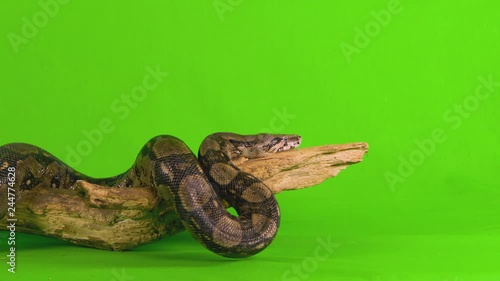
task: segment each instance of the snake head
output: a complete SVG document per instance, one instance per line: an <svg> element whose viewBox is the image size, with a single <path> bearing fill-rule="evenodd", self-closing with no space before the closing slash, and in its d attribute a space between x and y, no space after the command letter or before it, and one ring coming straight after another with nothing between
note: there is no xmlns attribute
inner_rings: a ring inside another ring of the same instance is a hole
<svg viewBox="0 0 500 281"><path fill-rule="evenodd" d="M299 135L287 134L267 134L263 133L261 134L248 136L244 136L245 140L231 140L231 142L240 153L239 154L247 158L254 158L263 157L269 155L273 153L285 151L292 149L300 145L301 141L301 137Z"/></svg>

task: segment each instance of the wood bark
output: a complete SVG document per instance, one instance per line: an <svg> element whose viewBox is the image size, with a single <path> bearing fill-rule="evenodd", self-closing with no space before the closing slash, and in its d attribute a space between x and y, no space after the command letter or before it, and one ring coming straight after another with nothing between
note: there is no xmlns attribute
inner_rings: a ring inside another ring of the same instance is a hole
<svg viewBox="0 0 500 281"><path fill-rule="evenodd" d="M79 245L110 250L126 250L184 230L182 224L176 215L173 203L161 199L151 187L135 187L123 189L101 187L84 181L78 181L76 190L67 190L48 188L40 188L16 195L16 231L38 234L54 237ZM335 177L340 171L353 164L360 162L368 149L367 143L349 143L337 145L329 145L293 150L274 154L265 158L251 159L243 159L236 164L241 169L263 180L275 194L287 190L299 189L316 185L331 177ZM0 221L0 227L5 230L8 224L6 212L0 212L3 216ZM6 190L0 190L1 202L7 197Z"/></svg>

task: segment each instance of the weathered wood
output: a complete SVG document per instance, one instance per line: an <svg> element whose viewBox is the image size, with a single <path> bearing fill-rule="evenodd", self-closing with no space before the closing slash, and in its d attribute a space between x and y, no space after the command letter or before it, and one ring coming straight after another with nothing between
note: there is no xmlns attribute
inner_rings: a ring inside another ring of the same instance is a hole
<svg viewBox="0 0 500 281"><path fill-rule="evenodd" d="M328 178L334 177L342 170L353 164L360 162L368 149L368 144L360 142L336 145L329 145L300 149L277 153L265 158L252 159L238 164L241 169L261 179L272 189L275 194L285 190L290 190L303 188L313 186L322 182Z"/></svg>
<svg viewBox="0 0 500 281"><path fill-rule="evenodd" d="M16 231L39 234L58 238L79 245L111 250L127 250L141 244L147 243L168 235L172 235L184 229L175 212L173 203L161 199L151 187L138 187L119 189L99 186L83 181L78 181L76 190L64 190L48 188L41 188L18 195L16 203ZM243 170L250 173L263 180L275 193L312 186L336 175L348 166L361 161L368 148L367 143L351 143L338 145L329 145L288 151L257 159L244 159L236 164ZM6 230L6 214L0 221L0 227ZM7 198L6 190L0 190L0 197Z"/></svg>

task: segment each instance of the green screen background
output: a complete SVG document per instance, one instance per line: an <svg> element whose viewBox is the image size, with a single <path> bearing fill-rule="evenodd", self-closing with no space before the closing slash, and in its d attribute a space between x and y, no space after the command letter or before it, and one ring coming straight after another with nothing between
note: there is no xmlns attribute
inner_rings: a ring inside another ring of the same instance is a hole
<svg viewBox="0 0 500 281"><path fill-rule="evenodd" d="M186 232L125 252L111 252L74 246L51 238L17 233L17 273L10 274L3 259L0 280L274 280L435 280L439 281L496 280L500 277L499 169L500 71L498 57L500 46L498 8L492 2L376 1L338 3L334 1L249 1L227 0L189 2L185 1L41 1L5 2L0 13L1 121L0 143L21 142L36 144L67 161L68 149L81 149L81 159L72 161L75 168L92 176L112 176L127 169L144 143L157 134L171 134L183 139L195 152L202 139L212 132L227 131L249 134L265 131L276 133L297 133L303 135L302 147L364 141L371 147L363 162L347 169L335 178L308 189L278 194L283 220L277 238L264 252L245 260L223 259L204 249ZM151 69L159 69L158 83L141 94L137 92ZM98 130L104 121L106 129L101 140L89 147L84 133ZM6 231L1 231L0 248L3 258L7 254Z"/></svg>

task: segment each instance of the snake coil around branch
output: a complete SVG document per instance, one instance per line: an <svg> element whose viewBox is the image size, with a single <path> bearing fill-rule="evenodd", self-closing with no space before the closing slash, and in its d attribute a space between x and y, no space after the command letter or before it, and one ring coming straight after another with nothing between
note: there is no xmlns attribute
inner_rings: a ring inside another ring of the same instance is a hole
<svg viewBox="0 0 500 281"><path fill-rule="evenodd" d="M25 232L46 235L59 238L80 245L113 250L125 250L186 229L204 246L217 254L228 257L245 257L258 253L270 244L277 232L280 218L279 207L273 194L286 190L311 186L333 176L349 165L360 161L367 150L366 143L357 143L290 150L300 144L301 138L296 135L280 135L262 134L245 136L229 133L217 133L209 136L202 142L197 158L181 140L171 136L158 136L149 141L140 152L133 166L125 172L115 177L100 179L91 178L75 171L47 152L35 146L17 143L0 146L0 227L8 216L8 203L5 199L9 189L9 168L15 167L16 173L15 191L17 195L16 204L17 230ZM239 215L235 217L225 210L231 205Z"/></svg>

